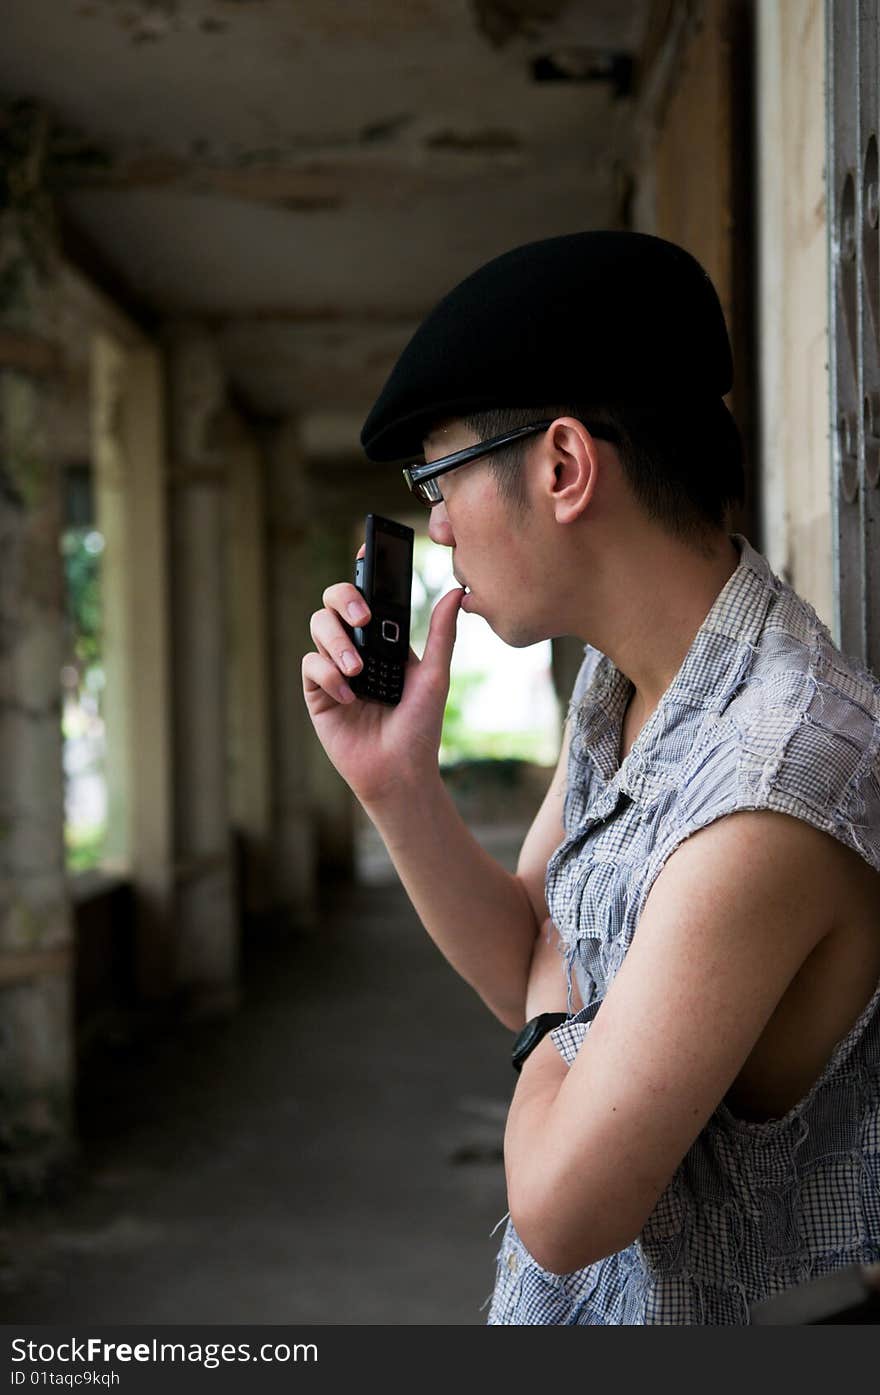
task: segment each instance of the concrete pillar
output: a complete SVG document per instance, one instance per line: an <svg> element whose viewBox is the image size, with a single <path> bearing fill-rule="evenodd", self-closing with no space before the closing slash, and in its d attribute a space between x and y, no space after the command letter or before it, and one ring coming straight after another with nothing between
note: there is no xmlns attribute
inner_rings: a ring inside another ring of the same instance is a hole
<svg viewBox="0 0 880 1395"><path fill-rule="evenodd" d="M92 449L97 525L104 539L101 579L102 609L102 655L106 678L103 711L105 725L108 825L102 862L106 870L120 870L132 879L135 892L137 989L143 998L165 997L174 988L175 954L172 935L173 875L166 495L163 401L160 357L154 346L126 344L103 331L94 335L91 359Z"/></svg>
<svg viewBox="0 0 880 1395"><path fill-rule="evenodd" d="M40 188L48 124L38 111L1 116L5 163L0 167L0 894L0 1195L41 1191L72 1155L73 1026L72 1021L72 929L65 874L60 675L63 651L63 588L60 558L61 496L59 473L46 432L52 418L53 382L60 370L53 342L57 273L51 210Z"/></svg>
<svg viewBox="0 0 880 1395"><path fill-rule="evenodd" d="M307 619L320 602L309 575L309 503L306 473L295 424L291 423L274 432L268 444L269 589L272 737L275 776L273 794L273 866L276 905L299 927L314 925L316 912L316 842L308 781L309 718L302 698L301 658L310 644Z"/></svg>
<svg viewBox="0 0 880 1395"><path fill-rule="evenodd" d="M126 345L105 331L94 334L91 357L91 446L97 526L104 539L101 576L103 665L106 677L103 706L105 728L108 816L102 867L129 875L135 890L137 987L143 998L165 997L174 987L173 908L173 861L171 811L170 706L165 487L161 363L154 347Z"/></svg>
<svg viewBox="0 0 880 1395"><path fill-rule="evenodd" d="M259 442L240 417L229 412L225 436L229 478L229 521L228 614L230 813L234 829L241 841L241 906L246 914L259 915L271 910L272 775L267 604L267 548L264 461Z"/></svg>
<svg viewBox="0 0 880 1395"><path fill-rule="evenodd" d="M105 684L102 700L106 747L107 824L101 865L108 871L128 871L130 847L129 804L131 785L131 746L129 726L131 711L131 668L128 651L130 598L133 578L127 547L126 489L128 472L119 429L125 370L125 349L107 335L99 333L93 338L91 382L92 454L96 525L105 542L101 560L101 645Z"/></svg>
<svg viewBox="0 0 880 1395"><path fill-rule="evenodd" d="M177 964L177 986L190 1011L199 1014L229 1010L237 1001L239 948L229 824L227 749L226 497L227 477L221 430L225 406L223 377L211 338L193 326L176 326L166 334L168 383L173 717Z"/></svg>
<svg viewBox="0 0 880 1395"><path fill-rule="evenodd" d="M174 863L172 762L172 700L170 670L170 638L167 501L165 467L165 420L161 356L153 346L145 346L128 351L120 416L120 433L128 469L127 491L128 555L134 584L129 593L130 654L133 680L129 685L131 712L130 739L130 868L136 891L136 968L139 993L145 997L164 997L174 985Z"/></svg>

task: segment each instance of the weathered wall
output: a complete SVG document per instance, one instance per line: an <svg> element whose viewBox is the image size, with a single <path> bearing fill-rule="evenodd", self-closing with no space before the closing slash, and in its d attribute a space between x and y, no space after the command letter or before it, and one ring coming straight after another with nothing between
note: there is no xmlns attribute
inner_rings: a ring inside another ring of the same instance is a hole
<svg viewBox="0 0 880 1395"><path fill-rule="evenodd" d="M675 85L658 113L654 159L656 234L673 239L697 254L718 291L729 327L734 313L732 276L733 251L730 233L734 215L732 187L732 94L729 69L728 6L723 0L709 0L701 20L682 45Z"/></svg>
<svg viewBox="0 0 880 1395"><path fill-rule="evenodd" d="M52 213L42 182L47 126L39 111L15 117L0 110L0 1000L0 1206L4 1192L40 1191L69 1156L72 1123L71 920L64 865L63 798L60 719L63 595L59 545L62 494L49 426L62 367L57 341L58 262Z"/></svg>
<svg viewBox="0 0 880 1395"><path fill-rule="evenodd" d="M731 339L735 370L733 390L726 398L740 428L745 452L746 497L744 506L733 511L730 525L760 545L754 441L753 316L750 81L751 49L750 9L739 0L705 0L700 5L681 0L666 6L663 17L646 41L638 112L633 213L634 226L685 246L706 269L718 293Z"/></svg>
<svg viewBox="0 0 880 1395"><path fill-rule="evenodd" d="M832 540L828 362L828 288L825 179L825 41L823 0L763 0L758 8L757 79L760 378L761 503L766 554L775 570L784 574L830 626L832 619Z"/></svg>

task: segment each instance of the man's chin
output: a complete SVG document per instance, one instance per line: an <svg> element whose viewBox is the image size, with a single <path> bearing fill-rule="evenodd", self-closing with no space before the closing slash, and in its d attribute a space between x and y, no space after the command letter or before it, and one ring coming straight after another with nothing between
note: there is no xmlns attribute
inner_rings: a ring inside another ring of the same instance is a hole
<svg viewBox="0 0 880 1395"><path fill-rule="evenodd" d="M497 625L487 618L487 622L497 637L510 647L518 649L532 646L545 638L544 634L537 634L530 630L525 630L522 626L510 625Z"/></svg>
<svg viewBox="0 0 880 1395"><path fill-rule="evenodd" d="M495 635L511 648L525 648L540 642L549 636L529 630L515 619L499 619L486 613L479 608L478 598L474 597L470 592L466 592L461 601L461 609L471 614L477 614L483 618Z"/></svg>

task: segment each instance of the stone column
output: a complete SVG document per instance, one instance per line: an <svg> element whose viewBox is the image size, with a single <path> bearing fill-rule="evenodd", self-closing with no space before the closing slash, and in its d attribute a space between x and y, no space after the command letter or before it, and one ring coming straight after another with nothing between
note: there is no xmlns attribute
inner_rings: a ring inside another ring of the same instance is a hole
<svg viewBox="0 0 880 1395"><path fill-rule="evenodd" d="M228 569L230 812L234 828L241 841L241 905L246 914L259 915L271 910L272 770L270 720L266 558L267 543L264 461L258 440L239 416L229 413L226 434L226 450L229 472L229 565Z"/></svg>
<svg viewBox="0 0 880 1395"><path fill-rule="evenodd" d="M137 987L143 998L160 998L173 991L175 972L173 932L173 860L171 806L171 721L169 688L166 484L160 356L153 346L141 343L126 344L102 329L94 335L91 354L92 450L97 525L105 540L102 558L102 656L106 679L103 709L107 752L108 824L102 865L131 877L135 891Z"/></svg>
<svg viewBox="0 0 880 1395"><path fill-rule="evenodd" d="M291 423L274 433L268 445L269 588L272 729L275 776L273 794L273 867L276 905L300 928L314 925L316 913L316 843L308 783L308 748L310 723L302 697L301 657L311 645L307 618L319 603L309 577L309 516L306 474L295 424Z"/></svg>
<svg viewBox="0 0 880 1395"><path fill-rule="evenodd" d="M176 326L166 336L170 451L169 449L174 785L177 960L177 984L184 1002L196 1014L229 1010L237 1000L239 943L229 825L227 752L226 553L225 525L227 474L221 446L225 402L223 377L211 338L193 326Z"/></svg>
<svg viewBox="0 0 880 1395"><path fill-rule="evenodd" d="M53 342L57 271L51 209L40 185L49 123L41 112L23 108L0 113L0 1193L40 1192L72 1156L73 1045L71 915L66 889L60 679L63 650L63 589L59 542L61 519L60 477L46 432L59 365Z"/></svg>
<svg viewBox="0 0 880 1395"><path fill-rule="evenodd" d="M92 460L96 525L105 542L101 562L101 655L105 678L102 702L106 746L107 824L101 865L108 871L128 872L130 865L131 737L130 724L132 691L129 646L132 631L129 623L132 571L128 547L130 536L126 515L128 474L123 443L120 438L121 409L125 380L125 353L123 347L103 332L93 337L91 361L91 386Z"/></svg>
<svg viewBox="0 0 880 1395"><path fill-rule="evenodd" d="M137 979L139 992L146 998L161 998L173 991L175 977L174 912L174 856L172 767L173 720L170 681L170 627L167 500L165 485L165 423L161 357L154 346L141 345L128 349L120 414L120 436L127 468L126 506L127 552L132 583L129 589L130 719L129 730L131 871L136 891Z"/></svg>

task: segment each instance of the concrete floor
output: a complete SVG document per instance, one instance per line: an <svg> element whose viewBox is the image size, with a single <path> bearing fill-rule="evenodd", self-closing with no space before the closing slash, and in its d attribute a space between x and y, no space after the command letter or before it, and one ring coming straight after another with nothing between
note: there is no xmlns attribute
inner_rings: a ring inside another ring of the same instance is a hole
<svg viewBox="0 0 880 1395"><path fill-rule="evenodd" d="M509 1063L510 1034L452 972L425 934L375 848L366 859L369 884L330 893L321 931L306 938L264 940L248 949L243 1009L226 1023L192 1024L148 1041L121 1040L92 1062L80 1094L84 1164L81 1186L65 1203L2 1217L0 1275L2 1322L223 1323L482 1324L501 1233L489 1235L506 1211L501 1145L504 1117L514 1082ZM509 865L520 831L494 835L493 849Z"/></svg>

